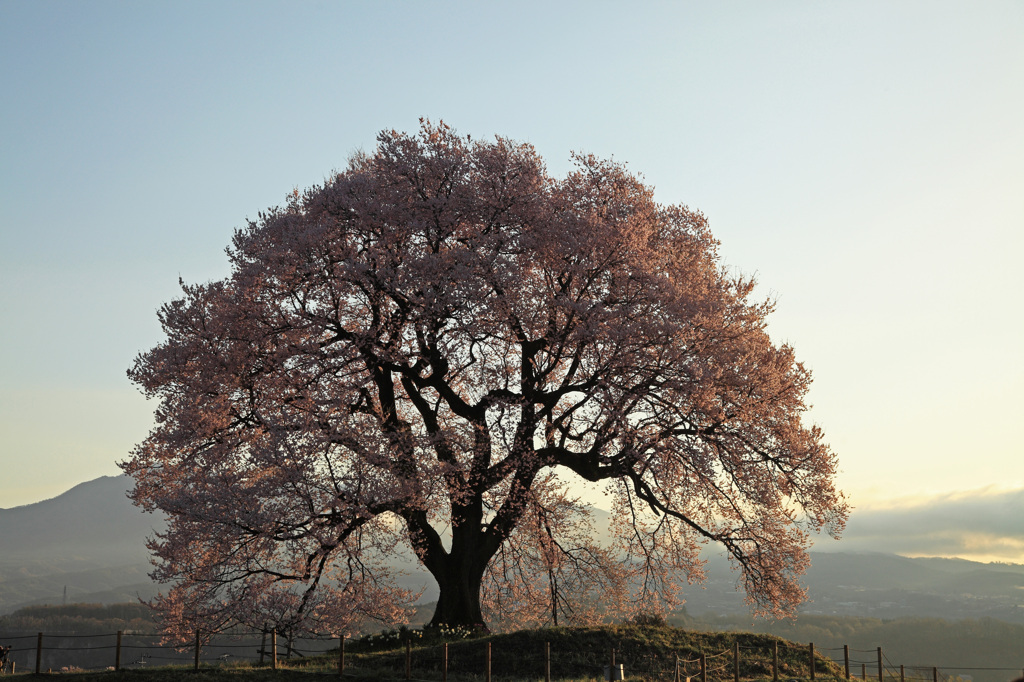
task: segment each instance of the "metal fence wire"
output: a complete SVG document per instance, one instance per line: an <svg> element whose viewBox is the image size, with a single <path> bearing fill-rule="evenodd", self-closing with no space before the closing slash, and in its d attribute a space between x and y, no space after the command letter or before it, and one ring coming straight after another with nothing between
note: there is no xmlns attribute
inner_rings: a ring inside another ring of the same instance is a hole
<svg viewBox="0 0 1024 682"><path fill-rule="evenodd" d="M164 665L219 665L241 661L259 661L261 657L271 660L270 643L262 644L263 633L230 633L211 635L201 645L197 657L195 644L168 643L159 635L121 632L83 635L62 633L0 633L0 646L10 646L1 673L15 671L32 672L142 668L155 664ZM282 661L294 660L323 653L338 646L338 639L316 635L308 637L296 637L290 641L284 637L277 637L278 659Z"/></svg>

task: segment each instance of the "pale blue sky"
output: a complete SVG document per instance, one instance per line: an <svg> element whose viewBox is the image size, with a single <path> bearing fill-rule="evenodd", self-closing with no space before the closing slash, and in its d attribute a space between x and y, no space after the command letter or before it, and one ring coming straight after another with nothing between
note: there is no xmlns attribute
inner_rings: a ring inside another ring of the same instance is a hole
<svg viewBox="0 0 1024 682"><path fill-rule="evenodd" d="M161 340L154 310L176 294L178 276L198 282L227 274L224 251L233 229L295 188L318 182L357 149L371 149L380 128L416 129L419 117L440 118L475 137L500 134L534 143L554 174L565 173L571 149L613 156L646 176L663 203L683 202L706 213L729 265L759 277L762 293L779 299L770 329L815 371L814 414L842 459L841 483L860 508L995 485L1001 491L1024 488L1024 447L1019 434L1024 406L1024 266L1024 2L1015 2L431 3L71 2L0 0L0 508L55 495L77 482L116 472L114 465L149 428L151 408L124 378L134 355Z"/></svg>

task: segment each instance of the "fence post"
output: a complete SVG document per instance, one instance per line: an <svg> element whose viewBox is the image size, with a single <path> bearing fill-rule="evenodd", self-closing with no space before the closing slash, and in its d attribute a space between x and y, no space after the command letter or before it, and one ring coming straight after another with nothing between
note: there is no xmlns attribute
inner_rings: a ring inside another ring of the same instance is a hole
<svg viewBox="0 0 1024 682"><path fill-rule="evenodd" d="M343 632L340 636L339 659L339 678L344 677L345 659L345 636Z"/></svg>
<svg viewBox="0 0 1024 682"><path fill-rule="evenodd" d="M446 641L443 645L442 677L442 682L447 682L448 662L448 644Z"/></svg>
<svg viewBox="0 0 1024 682"><path fill-rule="evenodd" d="M278 666L277 655L277 634L276 627L271 630L271 662L272 670L277 670Z"/></svg>
<svg viewBox="0 0 1024 682"><path fill-rule="evenodd" d="M194 666L194 670L198 670L200 661L200 630L197 628L195 635L195 645Z"/></svg>
<svg viewBox="0 0 1024 682"><path fill-rule="evenodd" d="M900 666L900 682L905 682L905 671L904 666L902 663Z"/></svg>
<svg viewBox="0 0 1024 682"><path fill-rule="evenodd" d="M739 682L740 678L739 651L739 645L738 640L734 640L734 682Z"/></svg>
<svg viewBox="0 0 1024 682"><path fill-rule="evenodd" d="M118 630L116 634L115 666L114 667L115 671L119 671L121 662L121 651L122 639L123 631Z"/></svg>
<svg viewBox="0 0 1024 682"><path fill-rule="evenodd" d="M778 652L778 643L776 640L773 644L773 682L778 682L779 673Z"/></svg>
<svg viewBox="0 0 1024 682"><path fill-rule="evenodd" d="M938 682L938 674L937 667L933 667L933 682Z"/></svg>
<svg viewBox="0 0 1024 682"><path fill-rule="evenodd" d="M861 667L862 667L861 674L861 678L862 680L866 680L866 664L862 662Z"/></svg>
<svg viewBox="0 0 1024 682"><path fill-rule="evenodd" d="M706 656L703 652L700 655L700 672L701 682L707 682Z"/></svg>
<svg viewBox="0 0 1024 682"><path fill-rule="evenodd" d="M39 675L41 671L42 647L43 633L39 631L37 638L36 660L35 667L35 674Z"/></svg>
<svg viewBox="0 0 1024 682"><path fill-rule="evenodd" d="M815 680L815 670L814 649L814 645L812 641L809 645L809 675L811 680Z"/></svg>
<svg viewBox="0 0 1024 682"><path fill-rule="evenodd" d="M877 649L878 678L878 682L884 682L884 672L883 661L882 648L880 645Z"/></svg>
<svg viewBox="0 0 1024 682"><path fill-rule="evenodd" d="M849 646L846 644L844 644L844 661L845 679L848 680L850 679L850 667Z"/></svg>
<svg viewBox="0 0 1024 682"><path fill-rule="evenodd" d="M551 682L550 665L550 642L545 642L545 682Z"/></svg>
<svg viewBox="0 0 1024 682"><path fill-rule="evenodd" d="M405 656L405 676L406 680L411 680L411 639L406 639Z"/></svg>
<svg viewBox="0 0 1024 682"><path fill-rule="evenodd" d="M491 682L491 643L492 642L488 641L486 651L486 682Z"/></svg>

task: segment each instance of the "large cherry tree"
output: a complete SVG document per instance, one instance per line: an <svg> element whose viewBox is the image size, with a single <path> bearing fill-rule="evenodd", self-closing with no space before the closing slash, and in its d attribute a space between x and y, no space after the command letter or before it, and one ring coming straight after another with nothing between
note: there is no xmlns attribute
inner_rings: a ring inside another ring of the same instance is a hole
<svg viewBox="0 0 1024 682"><path fill-rule="evenodd" d="M417 135L383 132L373 153L356 155L344 170L238 230L228 251L233 271L225 280L192 286L158 312L167 340L138 357L128 376L158 403L155 428L121 467L135 479L135 503L168 515L168 529L151 540L158 578L171 586L157 604L182 631L201 623L207 629L238 623L337 629L360 617L396 620L412 595L397 587L388 557L402 546L412 550L440 588L434 623L471 625L518 610L570 615L574 598L583 612L592 586L620 597L616 603L654 609L675 603L679 580L702 578L701 546L717 542L731 557L754 607L784 614L799 604L810 531L840 532L848 509L835 483L836 460L818 428L802 422L810 376L788 345L773 345L765 329L772 303L752 300L753 281L727 272L703 216L683 206L657 204L652 189L619 164L580 155L566 178L552 178L531 146L501 138L481 143L426 121ZM575 520L587 512L566 487L579 478L604 486L611 500L615 542L595 543Z"/></svg>

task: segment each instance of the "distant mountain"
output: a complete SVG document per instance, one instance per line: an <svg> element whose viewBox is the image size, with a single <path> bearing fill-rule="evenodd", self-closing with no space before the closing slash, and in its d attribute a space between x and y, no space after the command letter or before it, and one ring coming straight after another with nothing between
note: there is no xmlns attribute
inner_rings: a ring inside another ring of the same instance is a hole
<svg viewBox="0 0 1024 682"><path fill-rule="evenodd" d="M162 527L162 519L138 510L126 496L133 484L128 476L105 476L79 485L52 499L8 509L0 509L0 563L27 560L73 559L84 561L96 560L107 566L111 563L149 561L144 543L146 536L151 534L154 526Z"/></svg>
<svg viewBox="0 0 1024 682"><path fill-rule="evenodd" d="M132 484L130 478L108 476L83 483L52 499L9 509L0 509L0 614L33 603L61 604L66 586L68 602L91 601L105 603L132 600L137 595L152 596L154 588L147 575L151 568L144 540L163 524L160 518L140 511L125 497Z"/></svg>
<svg viewBox="0 0 1024 682"><path fill-rule="evenodd" d="M80 485L55 498L13 509L0 509L0 615L32 603L60 604L67 585L68 602L111 603L153 596L157 588L146 577L151 568L144 540L162 520L139 511L125 496L132 483L128 477L104 477ZM881 618L932 617L952 619L989 617L1024 624L1024 564L984 564L960 559L909 558L891 554L811 552L811 566L804 580L811 600L801 607L801 613ZM686 589L687 609L693 615L748 614L741 593L736 590L737 574L720 555L710 555L707 584ZM437 587L408 551L394 560L407 574L399 581L408 588L426 588L422 600L436 599ZM596 509L593 517L599 535L606 534L610 514Z"/></svg>
<svg viewBox="0 0 1024 682"><path fill-rule="evenodd" d="M1024 623L1024 564L988 564L958 559L909 558L891 554L810 552L811 566L804 577L809 599L798 609L801 614L882 618L930 617L955 620L966 618L993 618L1014 623ZM689 614L719 616L742 614L745 610L741 593L736 591L737 574L729 569L727 560L720 556L709 557L708 582L703 587L695 586L686 592L686 607Z"/></svg>

